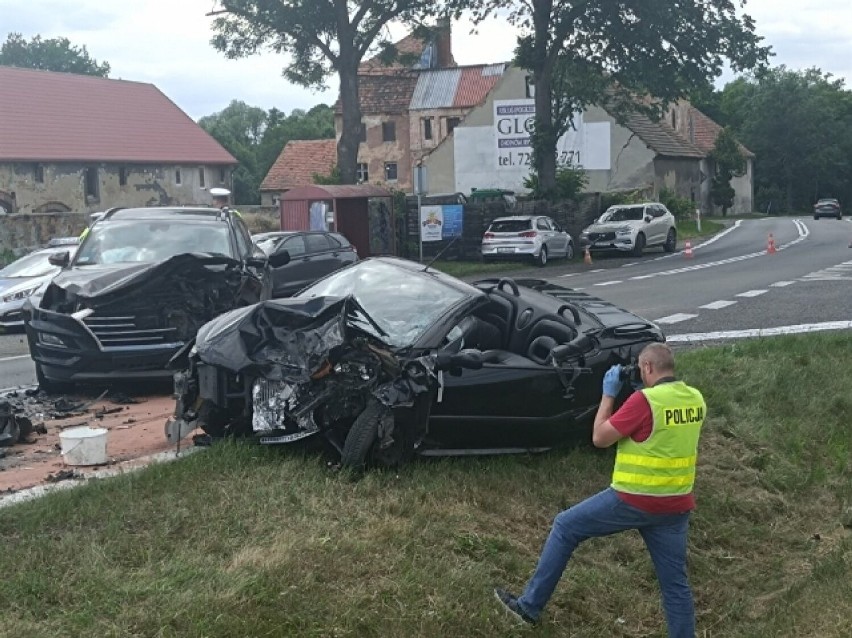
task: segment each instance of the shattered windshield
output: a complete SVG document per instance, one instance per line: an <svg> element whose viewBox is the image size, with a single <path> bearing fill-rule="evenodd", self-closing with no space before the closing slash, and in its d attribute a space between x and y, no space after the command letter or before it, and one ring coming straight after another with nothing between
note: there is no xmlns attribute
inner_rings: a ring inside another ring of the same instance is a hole
<svg viewBox="0 0 852 638"><path fill-rule="evenodd" d="M423 276L381 261L367 260L334 274L296 295L302 298L325 296L344 297L351 294L385 335L372 329L368 322L361 323L359 327L373 333L384 342L393 347L404 347L412 344L450 308L465 298L464 292L454 289L429 276Z"/></svg>
<svg viewBox="0 0 852 638"><path fill-rule="evenodd" d="M636 221L641 221L644 216L644 207L638 206L640 207L634 207L612 208L607 210L601 217L599 221L602 223L611 222Z"/></svg>
<svg viewBox="0 0 852 638"><path fill-rule="evenodd" d="M228 226L223 223L189 223L183 220L179 223L167 220L148 219L127 221L111 221L107 223L98 223L93 226L79 249L75 265L84 265L138 262L160 262L183 253L208 253L221 254L232 257Z"/></svg>

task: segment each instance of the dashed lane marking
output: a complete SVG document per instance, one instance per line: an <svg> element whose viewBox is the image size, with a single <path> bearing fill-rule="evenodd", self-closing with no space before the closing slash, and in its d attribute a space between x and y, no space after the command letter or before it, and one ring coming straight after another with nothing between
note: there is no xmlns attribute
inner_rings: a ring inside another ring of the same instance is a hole
<svg viewBox="0 0 852 638"><path fill-rule="evenodd" d="M593 285L598 286L606 286L619 284L624 282L618 280L614 280L612 281L608 281L595 284Z"/></svg>
<svg viewBox="0 0 852 638"><path fill-rule="evenodd" d="M699 307L703 309L716 310L735 305L738 301L719 300Z"/></svg>
<svg viewBox="0 0 852 638"><path fill-rule="evenodd" d="M699 315L695 314L678 313L654 320L658 324L672 324L677 323L691 319L696 317Z"/></svg>
<svg viewBox="0 0 852 638"><path fill-rule="evenodd" d="M760 289L758 290L752 290L737 294L738 297L753 298L764 294L769 291L765 289Z"/></svg>
<svg viewBox="0 0 852 638"><path fill-rule="evenodd" d="M774 283L769 286L774 287L784 287L792 285L796 283L795 281L780 281Z"/></svg>

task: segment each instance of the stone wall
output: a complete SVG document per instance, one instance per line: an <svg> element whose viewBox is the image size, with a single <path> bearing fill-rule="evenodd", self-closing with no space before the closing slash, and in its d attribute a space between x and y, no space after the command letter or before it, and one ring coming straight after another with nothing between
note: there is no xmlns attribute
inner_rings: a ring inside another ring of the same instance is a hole
<svg viewBox="0 0 852 638"><path fill-rule="evenodd" d="M31 250L44 245L53 237L78 236L86 226L88 221L88 216L83 213L35 213L0 216L0 255L17 256L25 254Z"/></svg>

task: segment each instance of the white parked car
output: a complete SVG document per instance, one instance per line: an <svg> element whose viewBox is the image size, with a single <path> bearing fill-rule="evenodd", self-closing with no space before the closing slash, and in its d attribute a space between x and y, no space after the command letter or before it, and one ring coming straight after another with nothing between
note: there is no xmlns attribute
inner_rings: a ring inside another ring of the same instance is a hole
<svg viewBox="0 0 852 638"><path fill-rule="evenodd" d="M676 248L677 232L675 219L671 212L661 203L650 202L638 204L617 205L609 207L598 220L582 231L580 241L582 248L587 247L591 250L616 250L628 252L635 256L641 256L647 247L661 247L667 252L674 252Z"/></svg>
<svg viewBox="0 0 852 638"><path fill-rule="evenodd" d="M575 249L573 238L552 219L545 216L513 216L494 219L484 234L481 245L481 253L484 261L491 261L499 259L531 259L539 266L544 266L550 258L564 257L569 260L574 257Z"/></svg>
<svg viewBox="0 0 852 638"><path fill-rule="evenodd" d="M61 269L48 262L50 255L68 251L72 257L77 247L72 240L63 238L59 240L51 240L50 247L33 252L19 259L0 271L0 333L5 329L23 328L24 324L22 309L25 301L29 298L34 305L37 304L47 286Z"/></svg>

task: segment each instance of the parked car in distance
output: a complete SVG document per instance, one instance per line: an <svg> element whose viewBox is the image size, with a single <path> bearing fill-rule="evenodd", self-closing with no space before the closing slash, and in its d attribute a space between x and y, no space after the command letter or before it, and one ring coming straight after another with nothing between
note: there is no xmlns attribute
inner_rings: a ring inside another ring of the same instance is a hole
<svg viewBox="0 0 852 638"><path fill-rule="evenodd" d="M815 221L824 216L833 217L839 220L842 218L842 213L841 206L838 200L833 198L825 198L823 199L819 199L814 206L813 214Z"/></svg>
<svg viewBox="0 0 852 638"><path fill-rule="evenodd" d="M254 245L243 221L235 214L215 208L152 207L148 208L111 209L90 226L75 254L67 246L50 257L51 264L61 268L37 303L24 304L25 329L39 384L47 392L65 391L72 383L167 377L166 363L183 344L194 338L198 327L224 312L259 301L262 289L261 274L270 260Z"/></svg>
<svg viewBox="0 0 852 638"><path fill-rule="evenodd" d="M514 216L494 218L483 236L481 246L481 252L484 262L502 259L531 259L539 266L545 266L550 258L562 257L571 260L575 253L574 239L549 216Z"/></svg>
<svg viewBox="0 0 852 638"><path fill-rule="evenodd" d="M49 258L53 255L68 251L71 255L76 249L76 238L72 241L58 243L51 239L48 245L52 247L37 250L11 263L0 271L0 328L5 330L23 328L24 324L23 309L24 304L28 299L34 303L40 298L50 281L60 272L60 268L50 263Z"/></svg>
<svg viewBox="0 0 852 638"><path fill-rule="evenodd" d="M601 398L601 380L612 364L631 362L648 343L665 341L657 325L598 297L540 280L487 279L470 284L410 261L393 258L369 258L334 273L287 299L269 300L222 315L199 329L194 345L189 343L174 357L176 414L165 430L172 441L200 427L211 436L252 435L263 444L287 444L312 436L326 441L344 465L397 465L419 455L490 454L538 450L586 439ZM633 390L627 385L617 399L622 400Z"/></svg>
<svg viewBox="0 0 852 638"><path fill-rule="evenodd" d="M662 247L665 252L675 252L677 240L676 221L671 212L661 203L649 202L645 203L610 206L601 217L582 231L580 238L580 246L591 251L602 250L616 250L630 253L634 256L641 256L647 247Z"/></svg>
<svg viewBox="0 0 852 638"><path fill-rule="evenodd" d="M267 255L281 254L284 250L289 254L290 260L286 265L277 267L270 266L264 278L264 285L272 287L268 290L264 290L263 298L278 298L290 296L321 278L358 260L356 248L340 233L321 231L279 231L259 234L252 236L253 241Z"/></svg>

